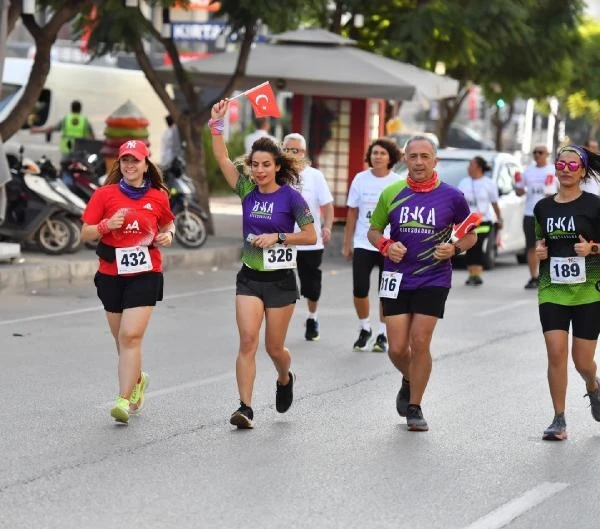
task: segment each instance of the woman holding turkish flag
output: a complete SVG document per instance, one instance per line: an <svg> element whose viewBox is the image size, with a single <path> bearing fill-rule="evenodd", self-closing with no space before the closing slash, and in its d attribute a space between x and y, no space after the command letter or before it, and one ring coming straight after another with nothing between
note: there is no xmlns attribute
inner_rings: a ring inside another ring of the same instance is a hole
<svg viewBox="0 0 600 529"><path fill-rule="evenodd" d="M278 145L269 138L260 138L253 143L251 152L234 162L230 159L223 136L224 119L229 107L229 100L222 100L212 107L209 125L212 135L212 149L218 164L229 185L241 198L243 210L243 230L244 244L242 256L243 264L236 281L236 318L240 340L236 369L240 406L230 417L230 423L241 429L253 428L252 392L256 373L256 355L262 323L265 319L265 348L277 370L276 393L276 410L284 414L292 404L295 376L291 370L291 356L284 343L296 301L299 297L294 270L296 266L297 245L315 244L317 238L312 215L307 203L295 186L300 182L300 161L284 154ZM296 222L300 229L299 233L294 231ZM242 169L241 175L238 170L239 165Z"/></svg>
<svg viewBox="0 0 600 529"><path fill-rule="evenodd" d="M117 346L118 360L119 395L110 415L118 422L127 423L130 415L140 412L144 403L144 392L148 384L148 374L142 371L141 344L154 307L163 297L162 261L159 246L171 246L174 234L173 214L170 209L168 193L158 169L149 159L148 149L144 142L137 140L124 141L119 150L119 157L109 172L105 185L94 192L83 214L82 241L100 240L96 252L99 257L99 268L94 280L98 295L104 307L109 327Z"/></svg>

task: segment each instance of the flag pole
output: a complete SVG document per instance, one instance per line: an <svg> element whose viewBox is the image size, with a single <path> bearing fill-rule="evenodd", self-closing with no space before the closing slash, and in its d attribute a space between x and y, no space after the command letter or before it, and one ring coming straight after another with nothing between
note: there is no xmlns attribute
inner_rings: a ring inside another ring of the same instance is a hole
<svg viewBox="0 0 600 529"><path fill-rule="evenodd" d="M262 83L243 92L233 97L227 99L230 101L238 98L242 96L243 96L249 92L266 85L269 84L269 81L266 81Z"/></svg>

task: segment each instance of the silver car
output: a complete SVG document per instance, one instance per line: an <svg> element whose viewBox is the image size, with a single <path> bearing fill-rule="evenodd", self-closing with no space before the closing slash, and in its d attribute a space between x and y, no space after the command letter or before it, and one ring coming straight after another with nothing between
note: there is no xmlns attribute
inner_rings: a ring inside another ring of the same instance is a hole
<svg viewBox="0 0 600 529"><path fill-rule="evenodd" d="M497 184L499 195L499 206L502 213L503 223L502 229L498 232L492 228L483 246L484 254L484 268L493 269L497 255L516 254L517 261L522 264L526 262L525 243L525 238L522 225L524 212L525 196L517 197L515 190L515 175L522 172L522 167L517 158L509 153L484 150L456 149L449 148L438 150L438 163L436 169L441 179L445 182L454 186L458 186L459 182L468 175L468 164L476 155L484 158L492 168L487 175ZM406 169L399 168L398 172L406 175Z"/></svg>

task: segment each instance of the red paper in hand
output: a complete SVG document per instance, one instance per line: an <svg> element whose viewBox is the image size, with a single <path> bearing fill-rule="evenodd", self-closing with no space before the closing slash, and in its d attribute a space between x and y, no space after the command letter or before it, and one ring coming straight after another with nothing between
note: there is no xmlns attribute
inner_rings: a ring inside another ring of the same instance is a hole
<svg viewBox="0 0 600 529"><path fill-rule="evenodd" d="M483 216L480 212L472 212L464 221L457 225L455 225L452 234L452 241L455 242L461 239L471 231L475 229L482 222Z"/></svg>

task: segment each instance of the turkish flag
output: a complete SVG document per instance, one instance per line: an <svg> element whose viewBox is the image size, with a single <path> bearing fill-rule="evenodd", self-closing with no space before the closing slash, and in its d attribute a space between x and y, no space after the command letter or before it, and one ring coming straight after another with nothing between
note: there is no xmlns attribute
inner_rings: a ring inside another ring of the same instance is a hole
<svg viewBox="0 0 600 529"><path fill-rule="evenodd" d="M98 21L98 16L97 9L96 5L93 5L90 11L89 17L88 15L85 20L86 20L81 38L80 48L83 53L87 53L90 51L88 47L89 41L92 33Z"/></svg>
<svg viewBox="0 0 600 529"><path fill-rule="evenodd" d="M452 241L455 242L461 239L478 226L482 222L483 216L480 212L472 212L466 219L459 224L454 226L452 234Z"/></svg>
<svg viewBox="0 0 600 529"><path fill-rule="evenodd" d="M278 108L275 95L268 81L267 81L243 93L249 100L252 105L256 118L268 117L272 117L279 118L281 114Z"/></svg>

